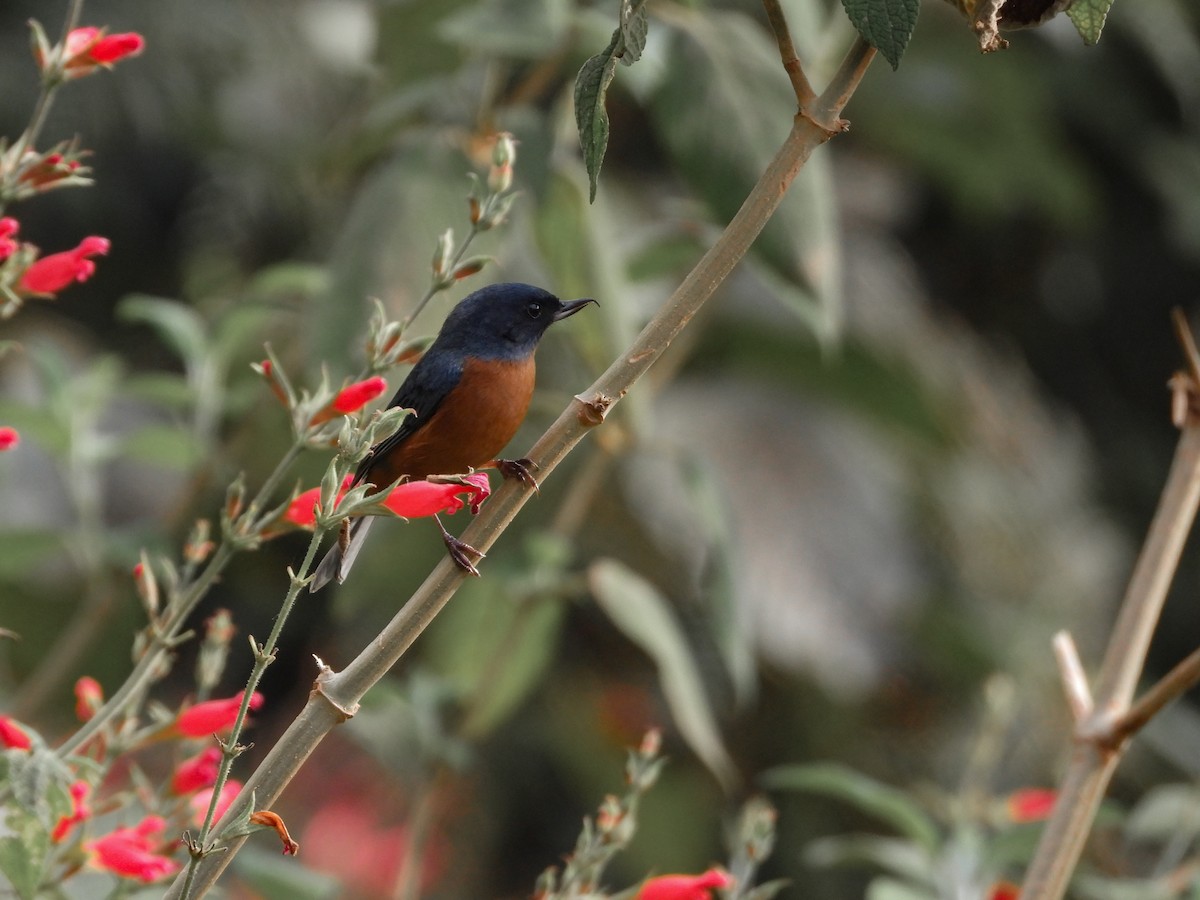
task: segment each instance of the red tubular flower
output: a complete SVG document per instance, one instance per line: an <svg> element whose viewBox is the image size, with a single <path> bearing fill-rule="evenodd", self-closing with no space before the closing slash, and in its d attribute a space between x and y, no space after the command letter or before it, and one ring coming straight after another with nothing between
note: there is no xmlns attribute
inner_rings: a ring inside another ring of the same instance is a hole
<svg viewBox="0 0 1200 900"><path fill-rule="evenodd" d="M711 900L711 889L731 887L734 882L732 876L720 869L714 868L700 875L667 875L651 878L643 884L636 895L635 900Z"/></svg>
<svg viewBox="0 0 1200 900"><path fill-rule="evenodd" d="M144 883L150 883L174 874L180 867L177 862L155 851L163 845L162 836L167 824L160 816L148 816L134 828L122 827L84 846L92 855L92 860L96 866L125 878L135 879Z"/></svg>
<svg viewBox="0 0 1200 900"><path fill-rule="evenodd" d="M89 74L98 67L107 67L124 58L140 54L145 46L144 38L135 32L107 35L103 29L88 26L72 30L66 38L63 65L72 77Z"/></svg>
<svg viewBox="0 0 1200 900"><path fill-rule="evenodd" d="M1057 797L1057 792L1049 789L1024 789L1013 792L1006 801L1006 808L1011 821L1018 823L1041 821L1049 817L1053 810Z"/></svg>
<svg viewBox="0 0 1200 900"><path fill-rule="evenodd" d="M379 376L375 376L365 380L351 384L341 390L333 400L332 407L337 413L346 414L355 412L384 393L387 388L386 380Z"/></svg>
<svg viewBox="0 0 1200 900"><path fill-rule="evenodd" d="M213 821L218 822L242 789L242 783L234 779L228 779L223 787L217 803ZM209 790L202 790L191 798L189 802L192 812L192 822L198 828L203 825L212 796L211 786Z"/></svg>
<svg viewBox="0 0 1200 900"><path fill-rule="evenodd" d="M26 294L51 295L61 291L75 282L84 282L94 274L95 265L88 257L107 254L111 243L104 237L88 236L75 249L49 255L33 262L23 274L18 284L18 289Z"/></svg>
<svg viewBox="0 0 1200 900"><path fill-rule="evenodd" d="M184 795L212 786L216 781L221 760L222 752L218 747L212 746L180 764L172 777L171 790L175 795Z"/></svg>
<svg viewBox="0 0 1200 900"><path fill-rule="evenodd" d="M97 680L89 676L83 676L77 680L74 689L76 704L75 710L77 717L82 723L90 720L103 703L103 689Z"/></svg>
<svg viewBox="0 0 1200 900"><path fill-rule="evenodd" d="M207 737L215 733L220 733L232 728L245 691L232 697L204 702L195 705L181 712L173 727L176 733L186 737ZM256 691L252 696L249 708L255 711L263 705L264 697Z"/></svg>
<svg viewBox="0 0 1200 900"><path fill-rule="evenodd" d="M466 502L458 495L466 495L473 513L477 513L481 504L490 494L490 483L486 473L477 472L463 478L463 484L446 484L423 481L408 482L395 487L383 502L386 507L394 513L405 518L429 517L442 512L452 514L463 508Z"/></svg>
<svg viewBox="0 0 1200 900"><path fill-rule="evenodd" d="M0 715L0 745L7 749L29 750L32 746L31 739L25 730L9 717Z"/></svg>
<svg viewBox="0 0 1200 900"><path fill-rule="evenodd" d="M19 224L16 219L9 217L2 217L0 221L0 261L5 260L17 250L18 244L13 238L19 230Z"/></svg>
<svg viewBox="0 0 1200 900"><path fill-rule="evenodd" d="M69 791L72 802L72 812L68 815L60 818L51 834L52 840L56 843L62 842L69 834L75 825L82 822L91 816L91 809L88 802L91 791L90 785L84 781L76 781L70 785Z"/></svg>
<svg viewBox="0 0 1200 900"><path fill-rule="evenodd" d="M8 426L0 426L0 452L8 451L17 447L20 442L20 436L16 429Z"/></svg>
<svg viewBox="0 0 1200 900"><path fill-rule="evenodd" d="M316 520L316 507L320 501L321 489L319 486L305 491L292 500L283 516L285 521L303 528L314 528ZM352 483L353 475L346 475L336 498L339 502Z"/></svg>

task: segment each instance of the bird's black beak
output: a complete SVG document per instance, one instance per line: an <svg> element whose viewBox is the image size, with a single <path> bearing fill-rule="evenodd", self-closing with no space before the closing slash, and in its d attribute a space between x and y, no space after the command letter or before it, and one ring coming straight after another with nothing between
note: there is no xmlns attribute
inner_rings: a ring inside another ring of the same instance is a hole
<svg viewBox="0 0 1200 900"><path fill-rule="evenodd" d="M591 298L583 298L571 301L564 302L561 307L553 316L553 321L559 321L572 315L579 311L588 304L594 303L598 305L597 301Z"/></svg>

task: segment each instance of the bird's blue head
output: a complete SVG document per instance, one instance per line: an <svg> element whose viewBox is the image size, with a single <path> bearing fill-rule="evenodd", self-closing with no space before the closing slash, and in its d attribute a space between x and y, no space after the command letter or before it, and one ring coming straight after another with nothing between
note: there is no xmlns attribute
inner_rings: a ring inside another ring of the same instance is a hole
<svg viewBox="0 0 1200 900"><path fill-rule="evenodd" d="M520 359L533 352L542 336L550 325L572 315L594 300L587 298L565 302L543 289L523 283L501 283L485 287L469 295L454 308L445 321L436 342L444 348L464 351L474 356L493 359Z"/></svg>

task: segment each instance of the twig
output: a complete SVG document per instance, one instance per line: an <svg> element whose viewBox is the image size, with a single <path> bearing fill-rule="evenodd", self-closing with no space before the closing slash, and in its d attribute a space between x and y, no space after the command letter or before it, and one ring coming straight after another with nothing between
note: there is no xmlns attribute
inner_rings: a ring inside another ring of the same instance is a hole
<svg viewBox="0 0 1200 900"><path fill-rule="evenodd" d="M1150 641L1200 499L1200 420L1190 414L1186 420L1157 510L1130 581L1096 682L1094 710L1075 729L1075 747L1052 815L1045 828L1022 889L1023 900L1057 900L1062 897L1082 850L1097 810L1126 745L1117 735L1123 730L1125 738L1135 730L1130 719L1133 708L1152 714L1177 693L1190 670L1191 656L1184 664L1184 675L1173 678L1161 693L1154 690L1136 707L1131 707L1136 684L1143 668ZM1194 349L1189 336L1183 342L1192 366ZM1188 409L1195 407L1194 394L1188 402Z"/></svg>
<svg viewBox="0 0 1200 900"><path fill-rule="evenodd" d="M764 6L770 27L778 43L782 64L790 79L800 110L806 110L816 96L798 58L786 19L778 0L763 0Z"/></svg>
<svg viewBox="0 0 1200 900"><path fill-rule="evenodd" d="M1197 649L1177 665L1143 694L1113 726L1113 738L1116 743L1122 743L1130 738L1149 722L1161 709L1185 693L1200 681L1200 649Z"/></svg>
<svg viewBox="0 0 1200 900"><path fill-rule="evenodd" d="M804 116L797 116L787 138L725 230L632 344L588 390L578 395L528 453L545 478L650 368L742 258L783 199L785 192L812 151L836 132ZM252 793L261 807L272 804L326 734L356 708L363 694L389 671L442 609L466 577L448 557L443 558L392 621L341 673L322 672L307 704L249 779L216 830L242 815ZM499 489L461 538L486 553L533 493L530 489L509 481ZM875 52L858 38L827 90L814 106L835 123ZM245 839L241 837L229 841L229 852L210 855L200 862L195 883L198 897L214 883ZM166 896L178 898L181 882L178 878Z"/></svg>
<svg viewBox="0 0 1200 900"><path fill-rule="evenodd" d="M1072 714L1074 722L1078 725L1087 719L1092 713L1094 705L1090 689L1086 679L1076 646L1069 632L1061 631L1054 636L1053 645L1064 689Z"/></svg>

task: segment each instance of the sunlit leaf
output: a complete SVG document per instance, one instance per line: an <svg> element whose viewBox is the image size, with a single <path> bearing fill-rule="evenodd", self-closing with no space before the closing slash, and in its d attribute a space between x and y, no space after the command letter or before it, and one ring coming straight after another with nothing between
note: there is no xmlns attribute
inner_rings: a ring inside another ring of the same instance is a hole
<svg viewBox="0 0 1200 900"><path fill-rule="evenodd" d="M662 689L680 733L700 758L725 786L730 786L735 779L734 766L723 744L711 706L703 688L702 678L683 633L666 600L653 585L617 561L604 558L592 564L588 569L589 584L599 605L618 628L653 659L657 666Z"/></svg>
<svg viewBox="0 0 1200 900"><path fill-rule="evenodd" d="M781 766L764 772L760 778L760 783L767 788L818 794L845 802L861 812L881 820L931 853L938 845L938 829L928 815L908 794L838 763L813 763Z"/></svg>

